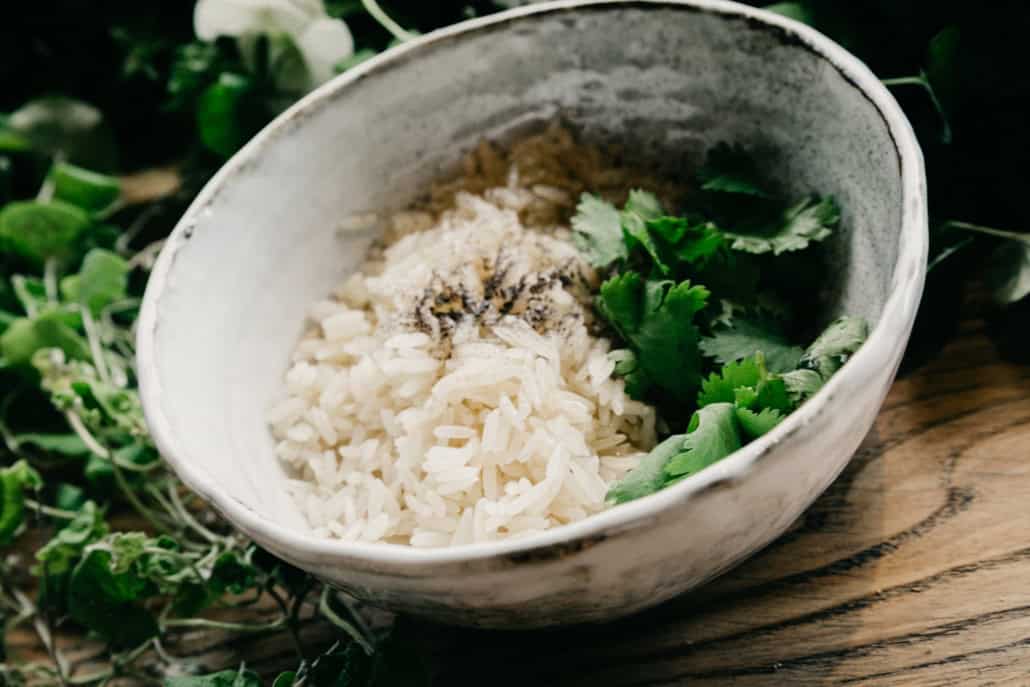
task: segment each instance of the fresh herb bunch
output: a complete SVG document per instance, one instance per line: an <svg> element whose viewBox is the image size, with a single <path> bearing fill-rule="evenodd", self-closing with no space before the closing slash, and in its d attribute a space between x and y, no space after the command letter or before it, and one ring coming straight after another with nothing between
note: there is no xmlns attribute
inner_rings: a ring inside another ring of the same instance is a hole
<svg viewBox="0 0 1030 687"><path fill-rule="evenodd" d="M609 278L600 286L596 310L626 347L612 352L615 374L623 378L630 397L656 404L661 422L673 433L608 493L609 500L619 503L645 496L701 470L769 431L827 381L864 341L868 327L862 318L842 317L831 324L805 350L796 342L809 334L810 324L796 314L818 312L821 305L808 294L786 290L798 255L808 274L821 272L819 243L833 233L840 216L833 198L810 196L786 202L777 196L746 150L722 144L711 150L696 179L698 189L687 212L669 216L653 193L632 190L622 210L592 195L583 194L572 222L575 240L584 258Z"/></svg>
<svg viewBox="0 0 1030 687"><path fill-rule="evenodd" d="M171 655L180 635L200 628L241 636L281 635L297 652L297 669L278 677L278 685L423 685L429 682L418 652L391 626L371 628L350 599L249 543L208 510L166 469L145 427L136 385L133 331L140 297L161 239L221 159L235 151L265 121L330 75L368 56L351 44L341 51L338 40L350 31L342 16L356 31L355 43L384 47L391 34L409 35L374 3L264 3L287 11L302 8L305 25L335 32L334 53L305 53L303 26L291 33L272 23L255 32L231 33L245 13L223 24L206 22L207 40L195 40L171 21L167 28L121 9L110 38L123 49L104 67L135 84L140 79L161 82L156 94L143 88L142 108L150 107L172 138L197 139L179 172L178 190L157 200L141 200L109 174L123 163L125 132L136 119L116 115L112 119L90 104L66 95L38 97L0 116L0 685L101 685L120 679L177 686L261 685L260 679L244 667L209 675L189 661ZM82 669L72 664L61 636L69 632L87 634L96 650L92 668ZM315 617L338 627L340 641L314 650L300 640L300 630ZM7 652L7 640L14 631L33 632L48 660L18 660ZM99 42L87 23L82 27L79 46ZM62 91L81 94L81 86L53 76ZM37 96L52 89L33 81L26 95ZM203 23L200 5L218 5L217 0L203 0L197 7L198 30ZM225 7L213 7L215 19L225 22ZM31 26L39 19L30 13L21 18Z"/></svg>

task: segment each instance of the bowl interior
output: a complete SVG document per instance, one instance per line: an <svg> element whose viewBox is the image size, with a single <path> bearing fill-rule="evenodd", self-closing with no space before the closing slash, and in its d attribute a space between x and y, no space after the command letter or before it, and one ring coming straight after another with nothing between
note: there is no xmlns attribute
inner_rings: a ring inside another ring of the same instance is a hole
<svg viewBox="0 0 1030 687"><path fill-rule="evenodd" d="M845 75L791 32L725 11L664 4L624 3L538 11L510 19L484 21L472 30L431 35L326 86L275 123L229 164L197 201L168 244L155 299L156 323L151 358L156 396L176 458L238 501L278 524L304 530L302 517L282 486L284 475L263 417L282 390L282 378L310 302L324 296L359 264L374 232L349 229L348 217L404 207L484 136L492 137L560 115L583 137L599 142L617 141L626 151L676 174L690 169L717 141L737 142L758 150L791 194L817 191L835 196L843 210L842 226L829 247L834 282L826 287L830 313L812 313L813 319L846 312L876 322L889 292L899 250L902 187L898 153L880 112Z"/></svg>

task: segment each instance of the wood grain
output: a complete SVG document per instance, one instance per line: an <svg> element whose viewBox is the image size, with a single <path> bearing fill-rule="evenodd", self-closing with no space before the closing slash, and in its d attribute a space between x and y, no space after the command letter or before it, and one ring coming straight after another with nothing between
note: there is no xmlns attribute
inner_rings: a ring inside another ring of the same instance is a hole
<svg viewBox="0 0 1030 687"><path fill-rule="evenodd" d="M436 685L585 685L612 687L655 687L671 685L1030 685L1030 418L1029 369L1000 360L979 319L971 319L934 362L895 383L873 430L845 472L789 532L757 556L708 586L641 615L608 625L529 633L473 632L408 620L431 665ZM211 669L246 662L267 676L296 663L290 646L283 638L243 639L197 632L183 639L176 651ZM330 628L313 620L303 632L305 643L321 647L334 639Z"/></svg>

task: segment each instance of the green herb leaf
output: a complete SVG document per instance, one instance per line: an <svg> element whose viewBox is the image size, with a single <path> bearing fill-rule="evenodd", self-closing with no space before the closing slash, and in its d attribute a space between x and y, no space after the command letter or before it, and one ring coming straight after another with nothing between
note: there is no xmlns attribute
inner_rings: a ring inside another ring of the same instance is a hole
<svg viewBox="0 0 1030 687"><path fill-rule="evenodd" d="M59 160L53 166L49 174L49 180L53 187L53 197L91 213L97 213L110 207L118 198L121 192L120 183L117 178L97 173Z"/></svg>
<svg viewBox="0 0 1030 687"><path fill-rule="evenodd" d="M22 459L8 467L0 468L0 546L7 546L11 544L23 521L25 504L25 491L39 489L42 485L42 480L39 474Z"/></svg>
<svg viewBox="0 0 1030 687"><path fill-rule="evenodd" d="M189 676L168 678L163 682L164 687L261 687L262 683L258 675L241 667L239 670L228 670L204 676ZM277 678L275 687L280 684Z"/></svg>
<svg viewBox="0 0 1030 687"><path fill-rule="evenodd" d="M89 453L89 449L78 435L72 433L62 434L20 433L10 437L17 447L30 446L47 453L55 453L70 457L84 456Z"/></svg>
<svg viewBox="0 0 1030 687"><path fill-rule="evenodd" d="M812 25L814 18L811 11L802 3L798 2L778 2L764 7L765 10L777 13L800 22L807 24Z"/></svg>
<svg viewBox="0 0 1030 687"><path fill-rule="evenodd" d="M737 408L736 415L738 421L745 434L751 439L757 438L768 432L784 419L784 415L778 411L771 408L764 408L759 412L746 408Z"/></svg>
<svg viewBox="0 0 1030 687"><path fill-rule="evenodd" d="M618 210L610 204L591 194L584 193L581 197L571 224L576 245L590 264L599 269L607 268L616 262L627 258L629 253L623 237L623 233Z"/></svg>
<svg viewBox="0 0 1030 687"><path fill-rule="evenodd" d="M634 388L643 393L648 389L658 389L680 402L691 403L700 382L701 361L698 347L699 333L693 322L694 315L705 306L708 292L704 287L691 285L688 280L677 284L671 281L643 281L638 273L629 272L614 277L602 284L598 302L599 313L620 333L636 354L637 370L640 376Z"/></svg>
<svg viewBox="0 0 1030 687"><path fill-rule="evenodd" d="M292 671L287 671L279 674L274 681L272 687L293 687L296 677L296 672Z"/></svg>
<svg viewBox="0 0 1030 687"><path fill-rule="evenodd" d="M863 318L844 316L830 324L809 347L800 360L800 366L818 372L825 381L836 372L861 345L868 336L868 326Z"/></svg>
<svg viewBox="0 0 1030 687"><path fill-rule="evenodd" d="M157 621L150 612L133 602L148 594L150 587L149 581L138 576L127 565L125 570L115 567L110 550L93 549L76 566L69 581L68 606L71 617L112 644L116 648L129 648L159 633Z"/></svg>
<svg viewBox="0 0 1030 687"><path fill-rule="evenodd" d="M946 120L952 120L955 114L955 108L960 85L959 56L960 44L960 29L956 26L948 26L933 36L928 45L927 51L925 75L928 82Z"/></svg>
<svg viewBox="0 0 1030 687"><path fill-rule="evenodd" d="M229 157L247 142L259 129L264 119L260 117L261 107L254 99L255 92L253 83L248 77L231 73L222 73L216 82L207 87L200 96L196 113L199 137L206 147L222 157Z"/></svg>
<svg viewBox="0 0 1030 687"><path fill-rule="evenodd" d="M800 348L789 343L783 333L771 323L741 318L736 318L730 327L716 330L712 336L702 339L700 346L705 355L714 358L721 363L727 363L753 356L757 351L763 354L768 370L775 373L785 372L796 368L803 352Z"/></svg>
<svg viewBox="0 0 1030 687"><path fill-rule="evenodd" d="M817 371L805 369L801 369L784 373L782 377L788 392L795 403L799 403L808 398L818 391L823 386L824 380Z"/></svg>
<svg viewBox="0 0 1030 687"><path fill-rule="evenodd" d="M708 153L705 165L698 170L697 177L703 191L738 194L768 199L772 196L765 189L756 165L752 157L743 147L720 143L711 149Z"/></svg>
<svg viewBox="0 0 1030 687"><path fill-rule="evenodd" d="M126 298L130 268L127 262L117 254L103 249L93 249L85 257L79 273L63 278L60 286L63 298L78 302L86 306L94 316L98 316L104 308L114 302Z"/></svg>
<svg viewBox="0 0 1030 687"><path fill-rule="evenodd" d="M606 496L606 500L616 503L624 503L656 492L664 486L667 480L664 468L671 458L680 452L683 444L683 435L676 435L668 438L659 444L641 459L640 463L617 483L611 487Z"/></svg>
<svg viewBox="0 0 1030 687"><path fill-rule="evenodd" d="M735 250L756 254L769 253L779 255L785 252L803 250L813 242L820 241L831 235L840 218L839 211L834 200L828 197L823 198L809 197L788 208L777 217L752 229L724 230L725 235L732 240L731 247Z"/></svg>
<svg viewBox="0 0 1030 687"><path fill-rule="evenodd" d="M694 474L736 451L742 445L735 405L728 403L716 403L701 408L696 412L684 437L679 452L670 459L665 468L666 475L671 478L680 478Z"/></svg>
<svg viewBox="0 0 1030 687"><path fill-rule="evenodd" d="M87 343L75 330L68 326L65 316L61 311L55 309L46 311L34 318L20 318L11 323L7 330L0 336L0 353L10 366L29 367L37 351L49 348L61 349L67 357L86 360L90 355Z"/></svg>
<svg viewBox="0 0 1030 687"><path fill-rule="evenodd" d="M631 250L637 245L641 246L650 257L654 264L663 274L668 274L672 268L665 262L660 254L659 249L648 228L648 222L657 219L663 215L663 211L657 198L653 194L638 189L630 191L626 205L619 216L622 229L625 233L627 247Z"/></svg>
<svg viewBox="0 0 1030 687"><path fill-rule="evenodd" d="M0 212L0 246L7 246L7 249L41 266L49 258L56 258L63 261L73 257L76 242L91 223L90 216L80 208L58 201L47 203L32 201L21 201L7 204Z"/></svg>

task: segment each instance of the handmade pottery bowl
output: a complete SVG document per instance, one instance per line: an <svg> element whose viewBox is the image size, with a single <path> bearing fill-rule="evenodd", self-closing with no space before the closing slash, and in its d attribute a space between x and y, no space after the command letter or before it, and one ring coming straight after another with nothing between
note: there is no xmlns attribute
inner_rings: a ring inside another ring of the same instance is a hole
<svg viewBox="0 0 1030 687"><path fill-rule="evenodd" d="M911 128L891 95L862 63L816 31L780 16L719 0L609 2L571 1L534 5L468 22L418 38L349 71L297 103L238 153L203 190L169 239L151 276L138 326L139 379L147 418L159 448L177 474L239 529L282 558L374 605L460 624L497 627L543 626L615 618L661 602L725 571L781 534L839 474L870 428L899 364L921 296L927 247L926 195L922 157ZM868 341L823 389L771 432L730 457L664 491L546 533L513 540L433 550L324 540L310 536L290 496L263 417L282 390L284 372L308 307L356 268L374 235L346 230L342 218L403 207L482 138L561 115L585 139L619 142L625 151L674 169L690 168L716 141L738 142L759 150L789 192L832 193L843 209L841 228L832 239L831 305L821 318L846 313L865 316L873 325Z"/></svg>

